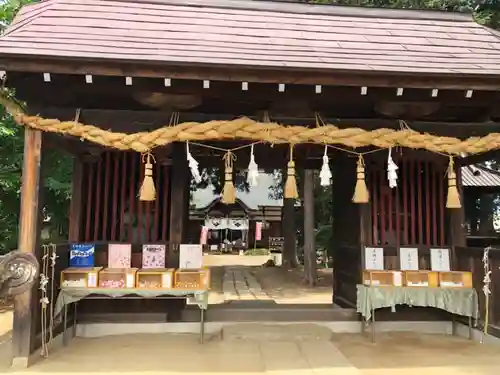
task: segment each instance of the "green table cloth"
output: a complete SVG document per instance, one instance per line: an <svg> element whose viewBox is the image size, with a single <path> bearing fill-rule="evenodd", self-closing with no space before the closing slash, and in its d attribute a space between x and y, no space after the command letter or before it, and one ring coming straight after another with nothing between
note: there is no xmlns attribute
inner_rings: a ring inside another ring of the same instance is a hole
<svg viewBox="0 0 500 375"><path fill-rule="evenodd" d="M460 315L477 319L479 314L478 309L478 298L476 290L472 288L440 288L418 287L367 286L365 285L357 285L357 312L361 314L366 320L370 320L372 316L372 311L380 308L391 307L392 311L395 311L395 306L404 304L411 306L439 308L453 314Z"/></svg>
<svg viewBox="0 0 500 375"><path fill-rule="evenodd" d="M206 310L208 305L208 290L180 290L176 289L166 290L153 290L131 289L87 288L62 288L59 293L56 303L54 312L55 316L59 315L66 305L72 304L90 296L90 297L99 296L111 298L132 297L148 299L148 298L163 297L180 298L184 297L188 298L189 302L197 305L201 310Z"/></svg>

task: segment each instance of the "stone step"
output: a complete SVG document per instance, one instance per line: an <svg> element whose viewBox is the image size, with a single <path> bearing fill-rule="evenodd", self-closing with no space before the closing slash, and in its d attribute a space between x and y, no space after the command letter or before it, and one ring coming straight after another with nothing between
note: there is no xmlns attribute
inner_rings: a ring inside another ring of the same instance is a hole
<svg viewBox="0 0 500 375"><path fill-rule="evenodd" d="M244 324L235 324L222 327L221 336L224 341L243 340L249 340L262 342L281 341L293 342L318 341L330 341L332 337L332 331L328 328L313 324L304 323L300 324L295 323L291 324L282 324L280 325L256 323L248 323Z"/></svg>
<svg viewBox="0 0 500 375"><path fill-rule="evenodd" d="M355 310L348 309L334 308L330 305L326 306L320 305L315 306L293 305L277 305L271 300L257 300L239 300L220 305L211 305L205 315L206 321L215 322L269 322L273 321L284 322L318 322L341 321L357 321L358 318ZM182 320L192 322L199 321L200 314L198 309L193 306L189 306L183 313Z"/></svg>

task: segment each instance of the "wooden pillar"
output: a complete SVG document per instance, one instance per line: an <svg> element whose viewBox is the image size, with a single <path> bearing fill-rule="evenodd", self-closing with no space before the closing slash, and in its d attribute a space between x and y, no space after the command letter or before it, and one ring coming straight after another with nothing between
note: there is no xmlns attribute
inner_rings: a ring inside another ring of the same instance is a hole
<svg viewBox="0 0 500 375"><path fill-rule="evenodd" d="M461 168L457 166L456 171L456 181L461 203L461 208L448 209L450 217L450 237L452 248L451 258L452 266L452 270L457 264L457 260L456 247L467 247L465 224L465 207L463 189Z"/></svg>
<svg viewBox="0 0 500 375"><path fill-rule="evenodd" d="M286 267L297 267L296 254L296 238L295 215L295 199L284 198L283 203L282 233L284 238L283 261L283 265Z"/></svg>
<svg viewBox="0 0 500 375"><path fill-rule="evenodd" d="M18 246L21 252L36 253L39 245L41 226L41 205L39 201L40 189L42 149L42 131L26 128L24 138L24 150L21 195L20 217ZM12 342L12 367L16 369L27 368L30 363L30 356L34 351L37 313L39 309L38 292L37 294L38 285L36 282L32 289L20 295L15 297L14 306Z"/></svg>
<svg viewBox="0 0 500 375"><path fill-rule="evenodd" d="M169 243L172 245L180 245L185 237L185 230L186 216L190 213L186 205L186 195L189 196L190 188L189 186L190 176L188 167L182 144L174 144L173 151L173 164L171 168L171 175L170 214ZM169 251L169 267L175 268L179 266L179 256L178 252Z"/></svg>
<svg viewBox="0 0 500 375"><path fill-rule="evenodd" d="M69 211L69 225L68 238L69 242L77 242L81 240L80 235L82 224L82 201L83 179L83 163L79 158L75 157L73 165L72 188L71 199Z"/></svg>
<svg viewBox="0 0 500 375"><path fill-rule="evenodd" d="M305 279L309 286L315 286L317 279L316 250L315 237L315 223L314 200L314 170L305 170L304 177L303 203L304 215L304 267Z"/></svg>

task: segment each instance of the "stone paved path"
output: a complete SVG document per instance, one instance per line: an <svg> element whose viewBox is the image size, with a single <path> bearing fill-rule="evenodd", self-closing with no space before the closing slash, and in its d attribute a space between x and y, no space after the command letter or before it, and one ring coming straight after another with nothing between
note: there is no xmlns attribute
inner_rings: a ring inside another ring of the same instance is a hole
<svg viewBox="0 0 500 375"><path fill-rule="evenodd" d="M352 334L335 334L331 338L316 328L290 326L291 332L274 337L276 333L269 334L269 327L252 325L246 327L235 327L230 335L226 333L223 338L214 336L203 345L199 345L197 335L150 334L142 335L109 336L96 339L75 338L67 347L54 349L49 359L42 361L26 371L14 374L93 375L206 375L211 374L234 375L384 375L497 375L500 370L500 347L475 343L457 337L408 333L379 334L374 345L367 338ZM9 369L0 365L0 373L6 373Z"/></svg>
<svg viewBox="0 0 500 375"><path fill-rule="evenodd" d="M227 266L225 270L222 287L225 301L230 301L241 300L245 301L252 300L269 300L271 299L263 290L259 282L252 274L249 269L241 266Z"/></svg>

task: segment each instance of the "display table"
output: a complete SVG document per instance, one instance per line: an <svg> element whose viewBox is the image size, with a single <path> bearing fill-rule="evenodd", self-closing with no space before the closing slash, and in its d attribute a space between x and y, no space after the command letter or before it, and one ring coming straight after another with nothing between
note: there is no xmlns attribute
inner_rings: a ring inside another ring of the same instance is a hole
<svg viewBox="0 0 500 375"><path fill-rule="evenodd" d="M365 323L371 320L372 337L372 341L375 341L375 309L390 307L394 312L396 305L403 305L423 307L431 307L440 309L456 315L465 316L469 318L469 338L472 338L472 319L476 320L478 317L478 298L476 290L472 288L445 288L411 287L373 286L357 285L357 311L363 317L362 326L362 331L364 331ZM455 333L455 319L453 319L454 329Z"/></svg>
<svg viewBox="0 0 500 375"><path fill-rule="evenodd" d="M75 288L62 288L59 293L54 310L54 316L57 316L64 311L63 321L64 325L64 332L66 332L68 307L72 304L74 305L74 329L76 329L77 303L83 299L177 299L187 299L189 303L197 305L200 309L200 342L203 343L204 339L204 313L208 306L208 290L185 290L177 289L159 290L131 289Z"/></svg>

